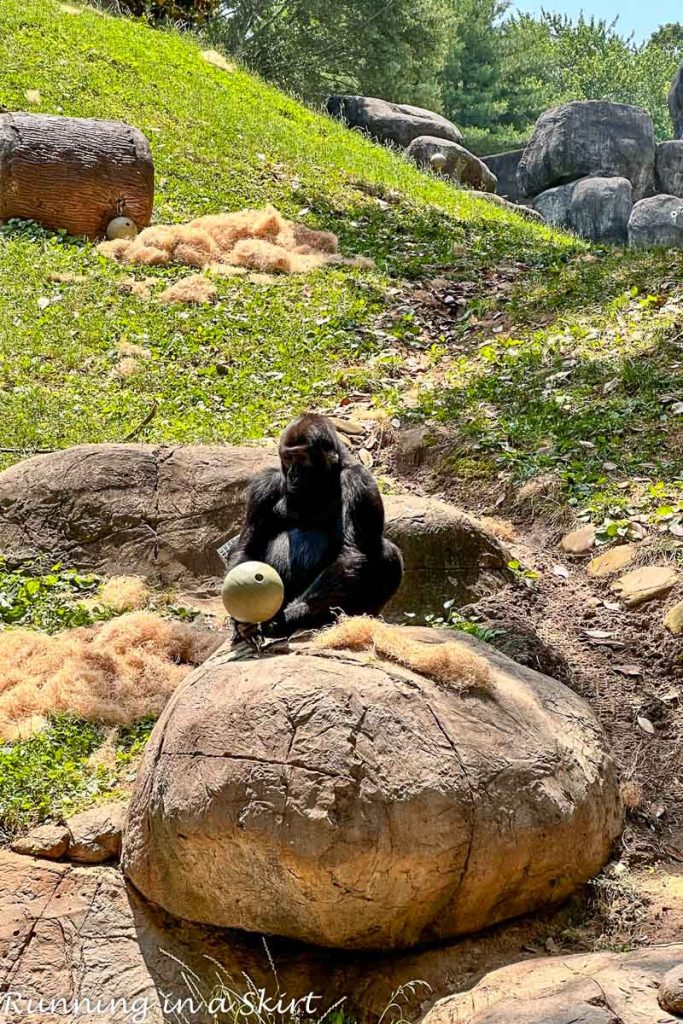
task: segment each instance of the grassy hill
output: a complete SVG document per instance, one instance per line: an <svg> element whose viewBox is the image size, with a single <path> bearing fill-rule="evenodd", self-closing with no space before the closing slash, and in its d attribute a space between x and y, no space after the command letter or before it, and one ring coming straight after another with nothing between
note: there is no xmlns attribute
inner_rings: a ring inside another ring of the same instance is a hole
<svg viewBox="0 0 683 1024"><path fill-rule="evenodd" d="M243 279L220 281L217 305L173 308L125 294L119 285L130 272L103 259L89 243L10 223L0 233L0 375L4 402L0 447L23 450L126 438L157 402L159 409L140 440L240 441L274 433L292 414L307 407L330 408L347 392L365 393L406 419L430 418L451 425L459 438L451 469L475 483L503 475L516 481L549 469L558 472L576 502L590 504L596 518L618 512L628 497L603 467L607 464L669 490L680 471L675 418L661 396L676 394L683 382L677 348L679 255L590 252L584 243L504 212L413 169L403 158L318 115L238 69L226 71L207 63L193 38L53 0L5 0L0 7L0 102L6 108L127 120L150 138L157 174L155 221L173 221L272 202L286 215L338 233L343 254L372 256L375 269L335 268L265 284ZM445 332L427 316L419 298L434 278L449 280L458 297L458 314ZM120 345L138 344L152 354L120 373ZM184 267L151 271L167 282L188 273ZM417 347L428 365L417 379L411 357Z"/></svg>

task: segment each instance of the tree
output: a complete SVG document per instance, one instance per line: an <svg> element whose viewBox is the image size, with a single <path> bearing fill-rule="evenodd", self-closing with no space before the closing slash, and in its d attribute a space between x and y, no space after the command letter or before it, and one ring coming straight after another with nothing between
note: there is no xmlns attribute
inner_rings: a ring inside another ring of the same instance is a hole
<svg viewBox="0 0 683 1024"><path fill-rule="evenodd" d="M320 101L330 91L360 91L396 101L441 106L440 75L449 44L452 17L447 0L338 0L337 4L324 0L235 0L230 5L223 6L210 27L213 36L250 68L276 84L309 100Z"/></svg>

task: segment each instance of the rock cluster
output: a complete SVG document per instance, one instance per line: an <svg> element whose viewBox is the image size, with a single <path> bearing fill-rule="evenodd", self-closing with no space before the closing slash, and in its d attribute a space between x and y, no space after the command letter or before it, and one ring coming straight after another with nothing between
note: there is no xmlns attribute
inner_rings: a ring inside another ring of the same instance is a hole
<svg viewBox="0 0 683 1024"><path fill-rule="evenodd" d="M653 123L647 111L638 107L603 101L574 101L550 109L539 117L530 141L518 160L516 175L517 199L527 202L551 224L600 243L629 244L634 247L656 246L683 247L683 139L656 144ZM506 154L512 168L514 154Z"/></svg>
<svg viewBox="0 0 683 1024"><path fill-rule="evenodd" d="M463 139L460 130L450 121L432 111L404 104L391 103L378 98L353 95L331 95L327 101L327 112L351 127L362 131L379 142L396 146L407 151L406 155L424 170L434 170L457 183L467 185L482 192L491 193L496 192L496 177L489 167L462 145Z"/></svg>

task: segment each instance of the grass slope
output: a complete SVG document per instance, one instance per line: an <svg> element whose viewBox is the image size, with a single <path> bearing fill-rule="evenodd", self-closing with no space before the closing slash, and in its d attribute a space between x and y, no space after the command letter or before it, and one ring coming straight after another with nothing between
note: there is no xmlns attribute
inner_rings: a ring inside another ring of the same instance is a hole
<svg viewBox="0 0 683 1024"><path fill-rule="evenodd" d="M237 280L220 282L220 302L214 308L172 309L120 293L116 287L127 272L98 257L91 245L9 225L0 238L0 375L4 396L0 446L65 446L79 441L121 440L158 400L159 412L143 439L239 441L273 431L295 411L336 400L344 389L342 367L353 364L359 382L372 375L368 360L379 344L360 332L382 305L388 280L451 264L454 239L467 246L459 272L472 279L504 257L519 253L540 264L562 259L572 247L568 240L501 213L413 170L405 161L307 109L239 70L230 73L207 64L194 40L88 9L42 0L5 0L0 7L0 102L8 109L27 109L26 91L40 92L35 111L126 120L140 127L150 138L157 171L155 219L178 221L206 213L274 203L286 214L339 233L345 254L366 253L377 260L377 272L342 269L260 285ZM144 346L153 356L125 380L116 374L117 346L123 340ZM400 192L401 201L384 209L375 197L355 187L356 182ZM85 277L80 283L54 283L49 275L68 272ZM176 279L187 270L155 272L164 279Z"/></svg>
<svg viewBox="0 0 683 1024"><path fill-rule="evenodd" d="M550 469L557 474L573 501L599 520L629 516L635 508L680 510L680 430L675 399L683 397L679 336L681 320L681 255L590 251L583 243L490 206L412 168L404 159L317 115L238 69L228 72L206 63L192 38L53 0L5 0L0 7L0 102L8 109L26 108L39 92L35 111L123 119L139 126L150 138L157 170L155 219L178 221L205 213L273 203L287 215L339 233L343 253L373 256L376 270L341 268L264 284L244 280L218 281L220 302L213 306L174 309L122 293L119 285L129 272L100 258L90 244L11 224L0 231L0 377L4 401L0 447L29 449L125 438L158 402L158 412L139 440L240 441L274 433L291 414L310 406L329 408L347 393L368 393L406 417L435 419L452 425L459 439L451 470L474 480L519 480ZM447 339L423 324L410 287L441 276L473 285ZM119 347L124 341L141 346L151 354L121 370ZM409 356L416 346L428 351L431 371L415 381ZM185 275L184 268L152 271L165 282ZM504 291L496 275L514 269ZM77 274L77 281L56 282L54 274ZM409 410L403 408L407 387L414 392Z"/></svg>

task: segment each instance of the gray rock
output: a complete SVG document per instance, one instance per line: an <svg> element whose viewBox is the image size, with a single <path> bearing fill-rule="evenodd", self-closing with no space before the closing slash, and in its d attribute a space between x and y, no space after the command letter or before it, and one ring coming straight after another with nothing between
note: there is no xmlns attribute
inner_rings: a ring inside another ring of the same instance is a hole
<svg viewBox="0 0 683 1024"><path fill-rule="evenodd" d="M683 197L683 139L666 141L657 145L655 171L656 189L658 193L680 197Z"/></svg>
<svg viewBox="0 0 683 1024"><path fill-rule="evenodd" d="M380 142L390 142L405 149L415 138L426 135L449 140L456 143L462 143L462 135L459 129L449 120L430 110L405 104L392 103L378 98L353 95L333 95L328 98L326 106L330 115L343 121L350 127L359 128Z"/></svg>
<svg viewBox="0 0 683 1024"><path fill-rule="evenodd" d="M638 200L651 193L654 185L655 140L652 119L644 109L630 105L599 101L575 101L552 108L541 115L536 123L533 135L520 161L518 172L518 184L522 194L534 196L552 187L587 176L608 177L619 176L627 178L633 186L634 199Z"/></svg>
<svg viewBox="0 0 683 1024"><path fill-rule="evenodd" d="M633 206L632 187L629 179L617 177L601 178L585 178L576 183L573 192L571 206L571 220L573 229L582 237L598 242L625 244L628 238L628 224Z"/></svg>
<svg viewBox="0 0 683 1024"><path fill-rule="evenodd" d="M628 226L629 244L633 247L646 247L653 246L675 248L683 248L683 199L668 195L658 195L637 202L633 208Z"/></svg>
<svg viewBox="0 0 683 1024"><path fill-rule="evenodd" d="M524 148L486 156L481 158L498 180L496 190L497 194L513 202L522 198L517 181L517 172L520 160L524 152Z"/></svg>
<svg viewBox="0 0 683 1024"><path fill-rule="evenodd" d="M497 180L485 163L458 143L433 136L425 135L412 140L405 154L422 169L429 171L434 154L442 154L446 159L442 174L462 184L470 185L472 188L491 193L495 192Z"/></svg>
<svg viewBox="0 0 683 1024"><path fill-rule="evenodd" d="M540 214L547 223L557 228L568 229L572 227L571 214L571 208L575 181L546 190L534 198L532 205L533 209Z"/></svg>
<svg viewBox="0 0 683 1024"><path fill-rule="evenodd" d="M673 80L671 88L668 96L668 102L670 114L673 126L675 139L679 139L683 138L683 62L679 68Z"/></svg>

